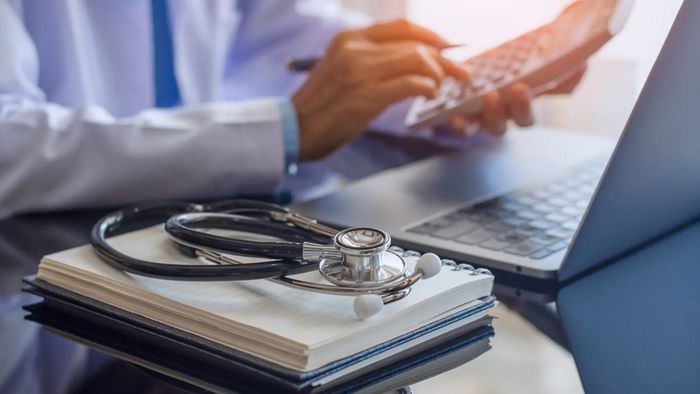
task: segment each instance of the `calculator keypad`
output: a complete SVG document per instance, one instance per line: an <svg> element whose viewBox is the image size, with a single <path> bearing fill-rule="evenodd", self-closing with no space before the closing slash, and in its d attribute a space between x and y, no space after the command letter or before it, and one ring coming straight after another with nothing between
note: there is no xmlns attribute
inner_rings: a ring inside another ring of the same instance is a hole
<svg viewBox="0 0 700 394"><path fill-rule="evenodd" d="M543 62L550 40L551 33L549 28L545 26L468 60L464 63L470 71L471 79L468 83L463 83L451 77L446 77L441 86L440 94L437 98L424 101L417 113L418 120L430 118L444 111L458 106L465 102L478 99L490 91L500 88L518 80L530 70Z"/></svg>

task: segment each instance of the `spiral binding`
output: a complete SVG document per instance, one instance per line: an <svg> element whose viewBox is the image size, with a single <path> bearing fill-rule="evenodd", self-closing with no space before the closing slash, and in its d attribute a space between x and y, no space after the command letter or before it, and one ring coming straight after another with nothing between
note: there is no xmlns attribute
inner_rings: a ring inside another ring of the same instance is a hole
<svg viewBox="0 0 700 394"><path fill-rule="evenodd" d="M476 268L470 264L462 263L457 263L456 261L449 259L441 259L441 262L444 267L450 267L452 271L466 271L468 274L473 276L478 275L486 275L493 276L493 273L489 270L485 268ZM401 255L405 258L418 258L423 255L419 252L414 250L405 250L398 246L392 246L388 249L393 252Z"/></svg>

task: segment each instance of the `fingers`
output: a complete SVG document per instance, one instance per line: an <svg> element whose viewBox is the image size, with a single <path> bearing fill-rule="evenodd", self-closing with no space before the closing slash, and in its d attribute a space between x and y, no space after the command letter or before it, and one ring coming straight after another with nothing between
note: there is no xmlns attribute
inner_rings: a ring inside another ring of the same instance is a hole
<svg viewBox="0 0 700 394"><path fill-rule="evenodd" d="M450 118L448 125L456 135L465 136L469 136L474 134L481 128L497 136L503 135L506 131L509 118L521 127L528 127L535 123L531 103L531 95L527 85L520 83L509 87L504 93L497 91L492 92L486 95L482 100L482 109L480 117L461 115L457 115Z"/></svg>
<svg viewBox="0 0 700 394"><path fill-rule="evenodd" d="M507 126L507 115L506 106L502 99L502 95L497 91L493 91L484 96L482 103L482 124L485 129L496 135L502 135L506 132Z"/></svg>
<svg viewBox="0 0 700 394"><path fill-rule="evenodd" d="M443 56L438 53L435 58L437 60L444 71L444 73L462 81L468 81L470 77L469 71L465 67L460 64L456 63L449 59Z"/></svg>
<svg viewBox="0 0 700 394"><path fill-rule="evenodd" d="M380 110L384 109L390 105L408 98L419 96L423 96L432 99L437 97L439 93L439 85L431 78L421 75L412 74L400 76L380 83L373 89L372 96L380 102Z"/></svg>
<svg viewBox="0 0 700 394"><path fill-rule="evenodd" d="M453 131L457 134L464 134L464 131L467 126L467 122L465 117L461 115L454 115L456 116L452 116L448 122L448 124Z"/></svg>
<svg viewBox="0 0 700 394"><path fill-rule="evenodd" d="M437 84L441 84L446 75L448 75L460 80L468 80L469 75L466 69L448 59L441 56L437 50L418 43L402 43L401 46L394 45L378 47L377 51L385 56L389 54L387 60L379 59L375 65L379 79L387 79L392 78L400 74L420 74L433 78Z"/></svg>
<svg viewBox="0 0 700 394"><path fill-rule="evenodd" d="M528 127L533 125L534 119L531 103L531 98L528 86L521 83L517 83L508 88L508 98L507 103L508 109L507 111L516 124L521 127Z"/></svg>
<svg viewBox="0 0 700 394"><path fill-rule="evenodd" d="M450 118L448 125L454 134L458 136L468 137L473 135L477 133L481 127L479 119L475 116L455 115Z"/></svg>
<svg viewBox="0 0 700 394"><path fill-rule="evenodd" d="M421 45L411 47L407 46L404 48L391 50L391 48L379 48L384 53L391 54L386 60L379 58L375 65L377 79L382 80L392 79L399 75L410 74L419 74L431 78L439 85L445 77L445 72L440 64L425 46Z"/></svg>
<svg viewBox="0 0 700 394"><path fill-rule="evenodd" d="M545 92L544 94L568 94L572 93L579 84L585 75L587 69L587 65L583 64L571 76L556 87Z"/></svg>
<svg viewBox="0 0 700 394"><path fill-rule="evenodd" d="M371 40L381 42L387 41L406 40L418 41L430 45L437 47L444 47L450 44L446 40L430 30L404 20L393 21L374 25L360 31L364 36Z"/></svg>

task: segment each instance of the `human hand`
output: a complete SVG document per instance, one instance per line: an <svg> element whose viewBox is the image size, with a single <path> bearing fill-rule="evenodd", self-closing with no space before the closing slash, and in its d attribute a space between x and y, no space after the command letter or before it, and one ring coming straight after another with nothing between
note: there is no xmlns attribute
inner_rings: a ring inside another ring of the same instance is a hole
<svg viewBox="0 0 700 394"><path fill-rule="evenodd" d="M482 101L482 112L478 115L469 116L461 115L456 115L451 118L448 125L451 131L457 136L468 136L482 130L497 136L503 135L507 130L507 123L510 118L520 127L528 127L533 125L534 119L532 108L532 95L530 87L523 83L516 83L504 89L503 93L497 91L487 94ZM554 88L540 94L569 94L574 90L584 76L587 68L584 64L569 78Z"/></svg>
<svg viewBox="0 0 700 394"><path fill-rule="evenodd" d="M468 73L463 66L442 56L439 48L447 46L448 42L432 32L406 21L399 20L362 29L348 30L340 33L329 46L323 58L315 65L303 86L293 95L292 100L297 112L300 132L299 161L321 159L362 134L373 120L393 104L411 97L422 96L433 98L437 97L442 80L448 75L460 80L468 80Z"/></svg>

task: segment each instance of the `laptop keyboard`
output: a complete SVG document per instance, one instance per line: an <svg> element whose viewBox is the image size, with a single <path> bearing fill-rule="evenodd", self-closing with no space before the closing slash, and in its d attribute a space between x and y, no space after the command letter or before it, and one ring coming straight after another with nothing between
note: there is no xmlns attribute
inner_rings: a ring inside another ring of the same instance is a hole
<svg viewBox="0 0 700 394"><path fill-rule="evenodd" d="M407 230L411 232L482 248L537 260L543 259L568 247L579 224L605 166L606 161L597 161L573 170L565 176L533 188L503 195L475 204L463 207L436 218L432 218Z"/></svg>

